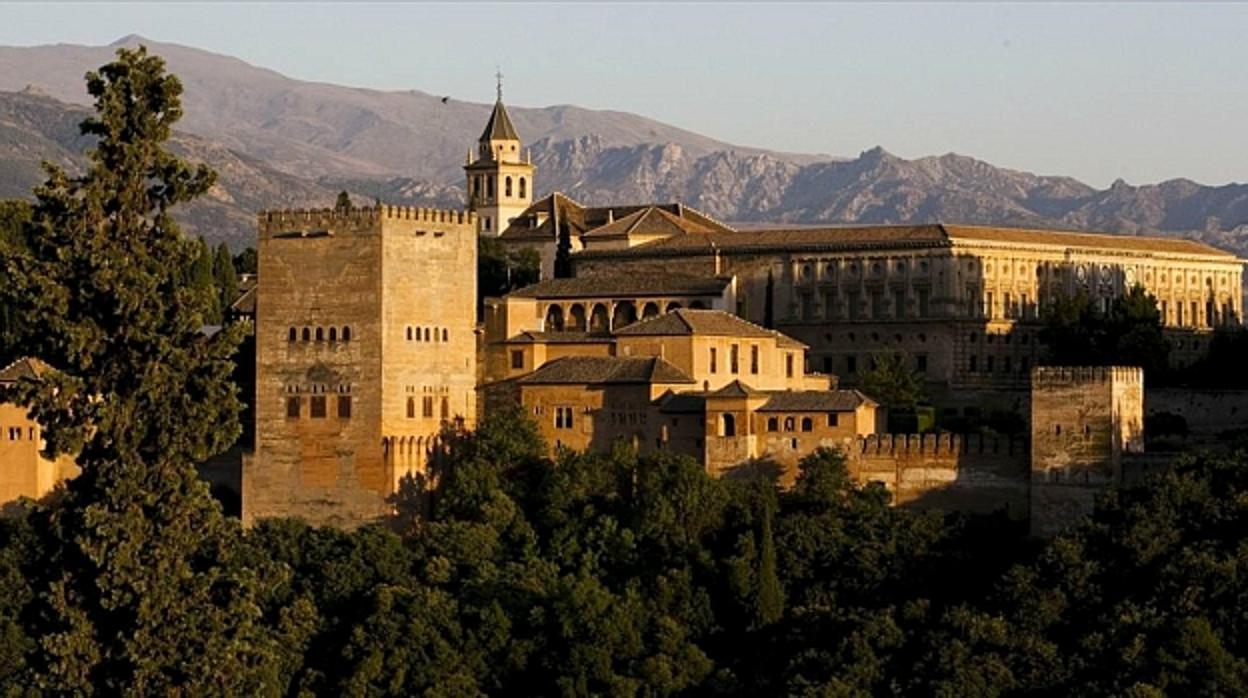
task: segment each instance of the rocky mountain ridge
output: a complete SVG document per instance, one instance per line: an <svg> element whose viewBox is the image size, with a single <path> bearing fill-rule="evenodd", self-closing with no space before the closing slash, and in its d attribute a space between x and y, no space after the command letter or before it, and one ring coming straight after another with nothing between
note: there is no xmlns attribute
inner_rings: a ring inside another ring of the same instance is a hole
<svg viewBox="0 0 1248 698"><path fill-rule="evenodd" d="M462 206L461 165L490 107L414 91L386 92L299 81L227 56L128 36L110 47L66 46L0 47L0 112L0 196L23 196L39 181L38 160L78 165L88 143L77 135L76 125L85 113L82 74L111 59L116 45L144 44L163 57L184 83L186 116L174 146L186 156L204 160L221 171L220 183L206 200L188 208L183 217L191 231L241 247L253 239L254 213L263 207L327 206L341 188L368 202L376 198L397 204ZM624 112L588 110L566 105L540 109L508 108L518 129L531 145L538 195L557 189L586 204L679 200L721 219L745 224L955 222L1190 236L1248 255L1248 185L1205 186L1182 178L1140 187L1119 182L1101 191L1069 177L1034 175L954 154L906 160L875 147L850 160L743 148Z"/></svg>

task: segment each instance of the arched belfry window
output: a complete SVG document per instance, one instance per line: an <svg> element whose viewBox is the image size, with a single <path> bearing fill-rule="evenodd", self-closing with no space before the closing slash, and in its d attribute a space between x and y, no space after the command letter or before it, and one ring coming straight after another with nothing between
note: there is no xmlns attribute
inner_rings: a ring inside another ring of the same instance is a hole
<svg viewBox="0 0 1248 698"><path fill-rule="evenodd" d="M506 176L504 182L504 196L509 198L512 197L512 179L510 176Z"/></svg>
<svg viewBox="0 0 1248 698"><path fill-rule="evenodd" d="M525 177L520 177L518 183L518 193L520 198L526 198L527 194L526 179Z"/></svg>

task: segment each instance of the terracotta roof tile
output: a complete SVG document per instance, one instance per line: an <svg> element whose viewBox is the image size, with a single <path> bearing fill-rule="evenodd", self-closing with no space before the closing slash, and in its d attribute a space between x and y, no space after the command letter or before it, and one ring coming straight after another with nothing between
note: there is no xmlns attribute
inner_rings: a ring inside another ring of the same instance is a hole
<svg viewBox="0 0 1248 698"><path fill-rule="evenodd" d="M641 236L669 236L693 233L707 234L717 231L690 218L682 218L656 206L649 206L605 225L592 229L585 234L585 238L599 238Z"/></svg>
<svg viewBox="0 0 1248 698"><path fill-rule="evenodd" d="M989 242L999 242L1053 246L1078 247L1123 250L1135 250L1184 255L1218 256L1234 259L1235 255L1195 240L1188 239L1078 232L946 224L942 226L950 238Z"/></svg>
<svg viewBox="0 0 1248 698"><path fill-rule="evenodd" d="M650 319L640 321L615 331L616 336L673 336L696 335L775 338L780 346L805 349L805 345L781 333L761 327L730 313L718 310L679 309Z"/></svg>
<svg viewBox="0 0 1248 698"><path fill-rule="evenodd" d="M550 361L532 373L517 379L517 383L538 385L549 384L612 384L695 383L692 379L677 367L659 357L636 358L610 357L569 356Z"/></svg>
<svg viewBox="0 0 1248 698"><path fill-rule="evenodd" d="M757 410L760 412L830 412L851 411L864 404L877 404L858 390L833 390L831 391L781 391L771 393L766 403Z"/></svg>
<svg viewBox="0 0 1248 698"><path fill-rule="evenodd" d="M722 295L731 283L731 277L703 277L665 273L641 273L637 274L548 279L514 291L509 296L528 298L595 298L627 296Z"/></svg>
<svg viewBox="0 0 1248 698"><path fill-rule="evenodd" d="M34 379L39 377L49 369L48 365L39 359L26 357L17 360L0 370L0 383L14 383L24 378Z"/></svg>
<svg viewBox="0 0 1248 698"><path fill-rule="evenodd" d="M500 98L494 105L491 115L479 140L483 141L498 140L520 140L518 135Z"/></svg>

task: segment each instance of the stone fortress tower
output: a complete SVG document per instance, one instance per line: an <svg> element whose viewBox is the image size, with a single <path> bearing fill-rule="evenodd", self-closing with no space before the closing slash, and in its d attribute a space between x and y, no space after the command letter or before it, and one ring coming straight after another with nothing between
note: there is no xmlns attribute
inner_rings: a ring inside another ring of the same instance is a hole
<svg viewBox="0 0 1248 698"><path fill-rule="evenodd" d="M525 152L522 159L521 141L502 101L501 73L498 77L497 99L492 113L478 142L478 150L475 161L470 150L465 166L468 209L477 213L478 232L483 236L496 237L517 217L531 205L532 197L534 168Z"/></svg>
<svg viewBox="0 0 1248 698"><path fill-rule="evenodd" d="M405 475L422 473L442 424L461 419L470 427L476 416L475 373L476 217L474 213L380 205L376 208L261 212L258 235L259 282L256 299L256 448L243 465L242 517L245 524L262 517L298 516L314 524L351 527L372 521L390 510L387 501Z"/></svg>
<svg viewBox="0 0 1248 698"><path fill-rule="evenodd" d="M1075 520L1090 513L1095 495L1104 488L1122 482L1124 455L1142 453L1144 449L1144 395L1143 370L1137 367L1035 367L1031 373L1031 471L1030 475L1031 525L1033 534L1050 535L1067 527Z"/></svg>

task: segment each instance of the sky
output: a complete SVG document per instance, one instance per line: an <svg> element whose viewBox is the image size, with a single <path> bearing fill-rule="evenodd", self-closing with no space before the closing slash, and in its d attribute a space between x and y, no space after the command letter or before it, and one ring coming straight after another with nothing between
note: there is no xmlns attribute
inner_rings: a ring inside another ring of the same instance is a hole
<svg viewBox="0 0 1248 698"><path fill-rule="evenodd" d="M130 33L224 53L296 78L391 90L415 89L471 101L492 101L496 66L501 67L507 104L536 107L561 104L633 112L738 145L850 157L877 145L905 159L953 152L1040 174L1069 175L1101 188L1120 178L1137 185L1183 176L1208 185L1248 181L1248 4L992 4L514 3L510 4L302 3L0 3L0 45L107 44Z"/></svg>

